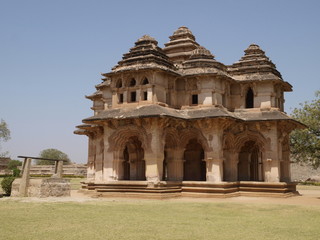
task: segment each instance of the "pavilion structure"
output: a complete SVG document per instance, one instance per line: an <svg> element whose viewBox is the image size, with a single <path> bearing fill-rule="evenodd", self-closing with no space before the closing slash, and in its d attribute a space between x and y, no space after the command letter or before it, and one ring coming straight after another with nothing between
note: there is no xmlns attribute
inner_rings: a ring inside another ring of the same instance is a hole
<svg viewBox="0 0 320 240"><path fill-rule="evenodd" d="M284 113L284 92L292 91L292 86L283 80L275 65L258 45L252 44L246 49L243 58L231 65L226 65L216 60L211 52L197 43L195 37L187 27L179 27L162 49L155 39L147 35L141 37L110 72L102 74L102 83L96 85L96 92L86 98L93 101L93 116L86 118L74 133L88 136L89 142L87 179L83 187L85 191L108 196L118 194L145 196L207 196L264 195L288 196L296 193L296 188L290 177L290 160L289 135L292 130L304 126Z"/></svg>

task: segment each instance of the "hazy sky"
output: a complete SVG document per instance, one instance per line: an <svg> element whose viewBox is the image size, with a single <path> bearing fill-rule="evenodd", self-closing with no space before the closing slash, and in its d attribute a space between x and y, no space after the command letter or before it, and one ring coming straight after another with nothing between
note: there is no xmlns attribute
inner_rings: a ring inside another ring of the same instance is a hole
<svg viewBox="0 0 320 240"><path fill-rule="evenodd" d="M320 1L269 0L235 1L194 0L190 1L168 0L155 1L149 0L106 1L85 0L47 0L32 1L0 0L0 118L6 121L11 131L11 140L2 145L2 151L9 151L12 158L21 155L38 156L40 151L47 148L56 148L68 154L72 161L85 164L87 157L87 137L72 134L76 125L81 124L81 120L92 115L91 101L83 97L96 91L94 86L101 82L100 72L109 72L112 68L143 34L147 34L157 39L161 48L169 40L169 36L180 26L187 26L194 34L198 43L204 46L214 54L217 60L225 64L231 64L239 60L244 55L243 51L252 43L258 44L275 64L285 80L293 85L293 93L286 93L286 109L288 113L301 102L313 99L315 90L320 89Z"/></svg>

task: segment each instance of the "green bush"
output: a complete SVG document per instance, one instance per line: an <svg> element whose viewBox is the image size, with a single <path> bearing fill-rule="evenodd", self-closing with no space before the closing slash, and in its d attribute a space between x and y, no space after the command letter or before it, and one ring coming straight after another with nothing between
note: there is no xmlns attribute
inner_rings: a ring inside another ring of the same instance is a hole
<svg viewBox="0 0 320 240"><path fill-rule="evenodd" d="M12 184L15 179L15 177L11 176L7 177L6 177L2 180L1 185L2 188L6 195L10 196L11 192Z"/></svg>
<svg viewBox="0 0 320 240"><path fill-rule="evenodd" d="M19 177L21 172L21 170L17 168L15 168L12 170L13 172L12 176L17 177Z"/></svg>

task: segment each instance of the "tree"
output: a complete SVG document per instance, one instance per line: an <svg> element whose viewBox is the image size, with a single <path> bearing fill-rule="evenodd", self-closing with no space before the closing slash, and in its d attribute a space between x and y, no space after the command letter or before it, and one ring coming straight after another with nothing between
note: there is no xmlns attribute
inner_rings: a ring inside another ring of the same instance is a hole
<svg viewBox="0 0 320 240"><path fill-rule="evenodd" d="M70 164L70 160L67 154L64 153L59 150L55 149L46 149L42 151L41 150L39 158L43 158L52 159L66 160L68 161L63 163L65 164ZM37 160L37 165L52 165L56 162L53 161L45 160Z"/></svg>
<svg viewBox="0 0 320 240"><path fill-rule="evenodd" d="M7 167L10 171L11 170L15 169L19 166L22 166L22 162L18 160L9 160Z"/></svg>
<svg viewBox="0 0 320 240"><path fill-rule="evenodd" d="M314 168L318 168L320 165L320 90L315 93L316 98L310 102L305 102L300 104L301 108L296 108L293 110L292 117L306 125L308 128L300 130L295 130L291 133L290 138L290 142L292 154L294 158L297 162L302 162L311 164Z"/></svg>
<svg viewBox="0 0 320 240"><path fill-rule="evenodd" d="M3 141L8 141L10 138L10 130L9 130L6 122L2 119L1 118L0 127L0 144ZM8 155L8 152L1 153L0 151L0 158L1 157L6 157L4 156ZM0 146L0 150L1 150L1 144Z"/></svg>

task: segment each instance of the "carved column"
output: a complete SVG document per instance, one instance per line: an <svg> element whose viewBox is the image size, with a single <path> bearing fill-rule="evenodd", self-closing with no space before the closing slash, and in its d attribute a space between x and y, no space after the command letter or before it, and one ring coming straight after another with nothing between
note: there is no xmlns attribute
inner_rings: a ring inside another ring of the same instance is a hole
<svg viewBox="0 0 320 240"><path fill-rule="evenodd" d="M110 147L112 139L110 139L111 134L115 131L106 125L105 124L102 134L100 145L101 149L99 149L102 155L102 157L101 162L102 160L103 177L102 175L103 182L114 181L117 177L118 176L114 176L114 158L115 150Z"/></svg>
<svg viewBox="0 0 320 240"><path fill-rule="evenodd" d="M104 156L103 154L104 150L103 141L103 137L101 129L100 128L96 130L95 136L95 140L94 140L96 148L96 153L95 158L96 156L95 163L95 182L98 183L104 182L103 181L103 160Z"/></svg>
<svg viewBox="0 0 320 240"><path fill-rule="evenodd" d="M113 180L122 180L124 179L124 175L123 162L124 161L121 151L114 151L113 156L113 172L112 177L113 175Z"/></svg>
<svg viewBox="0 0 320 240"><path fill-rule="evenodd" d="M168 161L168 180L171 181L182 181L183 179L183 167L185 159L184 161L183 159L184 153L184 149L179 149L175 150L172 150L172 152L170 152L167 157Z"/></svg>
<svg viewBox="0 0 320 240"><path fill-rule="evenodd" d="M217 121L218 122L211 122L210 127L210 133L208 137L207 137L209 141L209 144L211 151L207 151L205 155L206 167L207 171L206 176L206 181L211 182L219 182L223 181L223 163L224 159L223 154L223 124Z"/></svg>
<svg viewBox="0 0 320 240"><path fill-rule="evenodd" d="M88 144L88 156L87 173L87 181L92 182L90 181L94 181L95 175L95 147L94 143L93 134L89 134L91 135L88 135L89 139Z"/></svg>
<svg viewBox="0 0 320 240"><path fill-rule="evenodd" d="M162 138L162 134L161 119L150 119L149 121L150 127L150 131L152 134L152 138L150 144L150 149L146 149L145 153L146 173L146 179L148 182L157 183L161 180L163 173L164 148L163 140Z"/></svg>
<svg viewBox="0 0 320 240"><path fill-rule="evenodd" d="M204 160L206 163L207 172L206 177L206 181L211 182L221 182L223 179L223 158L219 158L215 159L211 158L208 158Z"/></svg>
<svg viewBox="0 0 320 240"><path fill-rule="evenodd" d="M224 177L225 181L238 181L238 164L239 160L238 158L239 154L235 152L231 151L233 152L228 152L224 162L224 171L225 175Z"/></svg>

